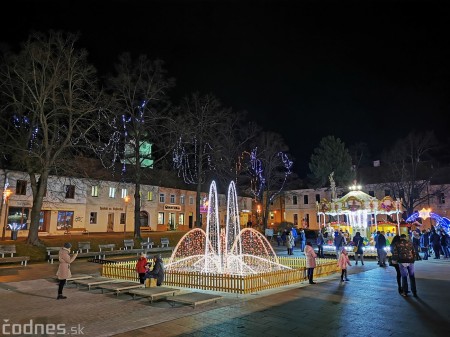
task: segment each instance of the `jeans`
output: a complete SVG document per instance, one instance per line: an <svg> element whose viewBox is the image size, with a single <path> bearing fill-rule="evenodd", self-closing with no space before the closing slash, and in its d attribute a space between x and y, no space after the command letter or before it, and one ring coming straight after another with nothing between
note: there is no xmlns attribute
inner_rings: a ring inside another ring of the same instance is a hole
<svg viewBox="0 0 450 337"><path fill-rule="evenodd" d="M324 256L323 249L323 245L318 245L318 256L319 258L323 258Z"/></svg>
<svg viewBox="0 0 450 337"><path fill-rule="evenodd" d="M401 263L399 263L400 271L402 279L402 290L404 294L408 293L408 275L409 277L410 282L412 294L416 294L416 288L414 263L409 263L406 267Z"/></svg>

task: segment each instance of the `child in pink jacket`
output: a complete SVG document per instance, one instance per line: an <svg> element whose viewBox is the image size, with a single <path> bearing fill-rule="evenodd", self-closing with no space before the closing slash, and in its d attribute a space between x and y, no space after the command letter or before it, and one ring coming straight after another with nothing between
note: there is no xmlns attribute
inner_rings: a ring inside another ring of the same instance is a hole
<svg viewBox="0 0 450 337"><path fill-rule="evenodd" d="M349 281L349 279L347 277L347 265L350 266L351 266L350 260L349 259L348 254L345 248L343 248L338 260L337 264L341 269L342 270L341 275L341 282L345 281Z"/></svg>

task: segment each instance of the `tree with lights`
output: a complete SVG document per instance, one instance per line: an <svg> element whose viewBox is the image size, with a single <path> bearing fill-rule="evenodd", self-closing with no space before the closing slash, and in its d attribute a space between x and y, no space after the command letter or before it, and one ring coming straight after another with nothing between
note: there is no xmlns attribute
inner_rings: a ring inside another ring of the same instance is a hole
<svg viewBox="0 0 450 337"><path fill-rule="evenodd" d="M328 136L321 139L319 146L315 148L310 160L309 167L311 174L308 175L312 183L312 185L319 188L327 185L329 175L334 171L334 178L337 186L348 186L348 184L354 180L355 174L352 168L352 159L344 144L340 139L333 136Z"/></svg>
<svg viewBox="0 0 450 337"><path fill-rule="evenodd" d="M448 171L441 168L433 162L433 154L438 148L438 142L433 132L429 131L427 132L411 132L403 139L398 140L389 150L385 151L382 157L381 177L383 181L382 187L391 191L394 198L401 198L403 205L407 212L408 216L415 212L416 207L427 203L430 198L436 198L447 190L445 185L434 184L434 188L430 190L430 183L433 181L438 181L445 177Z"/></svg>
<svg viewBox="0 0 450 337"><path fill-rule="evenodd" d="M175 125L170 113L170 106L167 95L169 90L174 86L174 79L168 78L161 60L152 61L146 55L141 55L134 61L128 52L119 56L119 61L115 66L115 74L108 78L107 85L108 90L113 98L113 109L115 113L116 123L112 124L112 133L116 134L116 149L110 152L109 159L113 162L119 160L123 163L122 172L122 180L134 182L134 237L140 238L141 183L146 176L152 175L154 166L172 152L176 139L174 129Z"/></svg>
<svg viewBox="0 0 450 337"><path fill-rule="evenodd" d="M256 201L261 204L262 225L265 230L267 228L270 206L272 202L283 190L287 182L288 178L292 173L292 169L293 163L287 154L288 148L279 134L271 132L262 132L258 137L255 148L246 156L246 162L247 172L251 178L251 190Z"/></svg>
<svg viewBox="0 0 450 337"><path fill-rule="evenodd" d="M70 171L70 164L75 156L87 151L86 141L96 133L105 102L101 100L102 96L97 84L96 70L87 61L88 54L85 50L76 48L77 35L51 31L47 34L39 33L32 33L17 54L7 51L3 52L0 70L0 129L2 150L10 158L13 165L25 170L30 177L33 199L27 244L39 245L38 230L41 210L50 174L64 174Z"/></svg>

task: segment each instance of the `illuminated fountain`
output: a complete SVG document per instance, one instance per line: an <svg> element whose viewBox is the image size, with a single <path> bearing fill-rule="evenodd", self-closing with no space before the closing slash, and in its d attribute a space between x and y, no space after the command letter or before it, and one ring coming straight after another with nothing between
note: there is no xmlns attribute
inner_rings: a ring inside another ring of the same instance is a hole
<svg viewBox="0 0 450 337"><path fill-rule="evenodd" d="M194 229L185 234L175 248L169 261L165 267L167 272L176 271L208 273L236 275L249 275L281 270L292 269L279 263L277 256L264 235L251 228L245 228L241 230L240 225L236 191L234 182L230 182L227 199L227 212L225 228L221 228L219 220L218 203L216 185L214 181L210 185L206 232L200 228Z"/></svg>

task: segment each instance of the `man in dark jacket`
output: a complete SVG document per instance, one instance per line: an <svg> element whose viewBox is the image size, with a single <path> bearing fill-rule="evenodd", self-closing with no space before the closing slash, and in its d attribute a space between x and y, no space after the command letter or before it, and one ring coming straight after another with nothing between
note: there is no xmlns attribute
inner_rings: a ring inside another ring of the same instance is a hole
<svg viewBox="0 0 450 337"><path fill-rule="evenodd" d="M414 297L417 297L416 285L415 278L414 267L415 257L415 253L414 248L411 242L406 239L406 235L402 234L399 242L391 246L392 252L392 260L398 262L402 279L402 296L407 296L408 290L408 275L409 277L411 286L411 290Z"/></svg>
<svg viewBox="0 0 450 337"><path fill-rule="evenodd" d="M377 253L379 258L379 263L380 267L386 267L386 259L387 253L385 249L386 247L386 239L384 235L385 234L384 231L382 231L377 235L376 240Z"/></svg>
<svg viewBox="0 0 450 337"><path fill-rule="evenodd" d="M161 286L164 280L164 269L163 262L160 256L156 254L153 258L153 261L154 265L152 270L147 271L146 276L146 278L155 278L157 283L157 286Z"/></svg>

